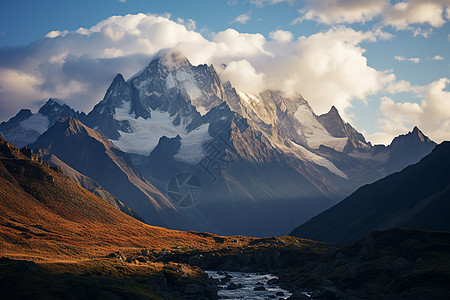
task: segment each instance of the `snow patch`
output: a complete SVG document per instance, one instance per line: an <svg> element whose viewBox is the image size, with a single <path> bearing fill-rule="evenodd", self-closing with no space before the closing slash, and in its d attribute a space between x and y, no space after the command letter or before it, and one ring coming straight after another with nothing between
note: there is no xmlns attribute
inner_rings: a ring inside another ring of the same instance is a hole
<svg viewBox="0 0 450 300"><path fill-rule="evenodd" d="M318 149L322 145L329 147L337 151L342 152L347 144L348 139L347 137L339 138L334 137L330 135L328 131L319 123L311 110L307 105L302 104L298 108L294 115L294 117L301 123L301 128L298 133L304 136L306 140L307 146L313 149Z"/></svg>
<svg viewBox="0 0 450 300"><path fill-rule="evenodd" d="M209 127L209 123L205 123L207 124L203 124L194 130L187 134L181 135L181 146L178 153L173 157L177 160L190 164L194 165L200 162L205 155L203 148L203 144L208 141L212 139L208 132Z"/></svg>
<svg viewBox="0 0 450 300"><path fill-rule="evenodd" d="M347 143L348 139L347 137L339 138L334 137L328 134L324 134L308 135L306 134L305 136L308 146L313 149L319 149L320 145L323 145L333 149L337 151L342 152L344 149Z"/></svg>
<svg viewBox="0 0 450 300"><path fill-rule="evenodd" d="M355 150L348 154L348 155L355 158L362 159L367 159L377 161L384 163L386 163L389 157L389 152L387 151L383 151L375 155L371 152L362 152L358 150Z"/></svg>
<svg viewBox="0 0 450 300"><path fill-rule="evenodd" d="M166 85L167 89L170 89L175 87L175 82L172 74L170 72L166 79Z"/></svg>
<svg viewBox="0 0 450 300"><path fill-rule="evenodd" d="M159 110L151 110L151 118L145 119L141 117L136 119L134 114L129 114L130 106L130 102L124 102L120 108L116 108L114 118L119 121L128 121L130 125L130 132L119 131L120 137L116 140L111 140L112 143L124 152L148 156L158 144L161 137L165 136L169 138L175 138L178 134L181 138L181 148L174 158L189 163L195 163L199 161L203 158L202 143L207 140L211 139L208 132L209 124L204 124L192 131L188 133L186 127L192 120L182 120L181 124L176 127L173 123L173 119L168 112L163 112Z"/></svg>
<svg viewBox="0 0 450 300"><path fill-rule="evenodd" d="M197 111L203 116L206 114L207 114L208 111L202 106L196 106Z"/></svg>
<svg viewBox="0 0 450 300"><path fill-rule="evenodd" d="M238 93L242 100L243 99L246 103L250 103L250 99L249 98L245 93L239 92Z"/></svg>
<svg viewBox="0 0 450 300"><path fill-rule="evenodd" d="M329 160L314 153L308 150L302 146L291 141L291 143L301 152L297 152L301 157L318 165L326 168L331 172L343 178L348 179L348 177L330 161Z"/></svg>
<svg viewBox="0 0 450 300"><path fill-rule="evenodd" d="M34 130L38 132L40 134L44 133L48 128L49 124L49 120L48 117L40 113L36 113L31 116L27 119L20 122L19 124L23 129L28 130Z"/></svg>
<svg viewBox="0 0 450 300"><path fill-rule="evenodd" d="M196 84L195 81L193 74L185 71L179 71L175 74L176 79L184 90L191 100L194 100L198 98L202 95L201 91Z"/></svg>
<svg viewBox="0 0 450 300"><path fill-rule="evenodd" d="M256 103L260 103L260 99L257 97L255 95L241 92L238 92L238 93L242 100L243 99L246 103L250 103L251 100L255 101Z"/></svg>
<svg viewBox="0 0 450 300"><path fill-rule="evenodd" d="M188 77L190 77L186 71L178 71L176 74L176 79L179 81L185 81L191 78Z"/></svg>
<svg viewBox="0 0 450 300"><path fill-rule="evenodd" d="M260 99L256 97L256 96L251 94L247 94L249 98L250 98L256 102L259 103L260 101Z"/></svg>
<svg viewBox="0 0 450 300"><path fill-rule="evenodd" d="M294 114L294 117L299 121L302 126L302 131L304 134L311 135L329 135L329 134L323 126L318 122L310 108L306 105L302 104L298 106L297 110Z"/></svg>

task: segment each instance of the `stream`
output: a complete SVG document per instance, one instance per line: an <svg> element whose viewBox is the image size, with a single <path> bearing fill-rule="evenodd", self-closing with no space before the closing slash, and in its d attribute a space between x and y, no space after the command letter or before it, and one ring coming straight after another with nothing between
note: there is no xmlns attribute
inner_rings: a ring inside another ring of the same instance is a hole
<svg viewBox="0 0 450 300"><path fill-rule="evenodd" d="M214 279L218 280L219 292L218 290L219 299L286 299L293 294L288 291L280 288L278 284L278 279L275 275L256 273L228 272L215 271L206 271L207 274Z"/></svg>

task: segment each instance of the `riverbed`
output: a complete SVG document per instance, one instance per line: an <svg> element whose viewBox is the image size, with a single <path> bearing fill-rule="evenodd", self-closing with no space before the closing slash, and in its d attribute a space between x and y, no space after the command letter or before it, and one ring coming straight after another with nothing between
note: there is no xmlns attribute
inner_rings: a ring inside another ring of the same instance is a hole
<svg viewBox="0 0 450 300"><path fill-rule="evenodd" d="M287 299L291 294L290 292L279 287L278 283L278 279L276 276L269 274L254 273L232 272L210 271L206 271L209 276L217 280L219 288L218 294L220 299L252 299L256 300L263 299Z"/></svg>

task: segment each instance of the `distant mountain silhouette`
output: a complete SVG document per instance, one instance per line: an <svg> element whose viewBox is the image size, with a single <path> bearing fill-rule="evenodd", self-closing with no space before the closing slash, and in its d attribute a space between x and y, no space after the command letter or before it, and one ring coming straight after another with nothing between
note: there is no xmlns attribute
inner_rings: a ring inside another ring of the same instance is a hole
<svg viewBox="0 0 450 300"><path fill-rule="evenodd" d="M328 242L342 244L355 241L371 230L380 229L387 229L395 227L407 227L422 229L450 231L450 142L444 142L439 145L427 156L418 163L410 166L399 172L386 177L372 184L363 186L351 195L329 209L314 217L290 233L295 236ZM415 128L414 140L419 131ZM398 139L409 139L408 135Z"/></svg>

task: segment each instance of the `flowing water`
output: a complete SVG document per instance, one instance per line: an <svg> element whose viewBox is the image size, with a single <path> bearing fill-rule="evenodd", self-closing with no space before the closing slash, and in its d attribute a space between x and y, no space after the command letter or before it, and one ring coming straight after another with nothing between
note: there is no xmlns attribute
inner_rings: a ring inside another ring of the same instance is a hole
<svg viewBox="0 0 450 300"><path fill-rule="evenodd" d="M289 291L282 289L276 284L271 284L270 280L274 281L277 277L269 274L234 272L206 271L209 276L218 280L222 280L218 285L220 288L218 293L219 298L226 299L287 299L291 294ZM243 286L235 289L229 289L231 284ZM230 281L223 279L228 277ZM258 288L262 290L254 290Z"/></svg>

